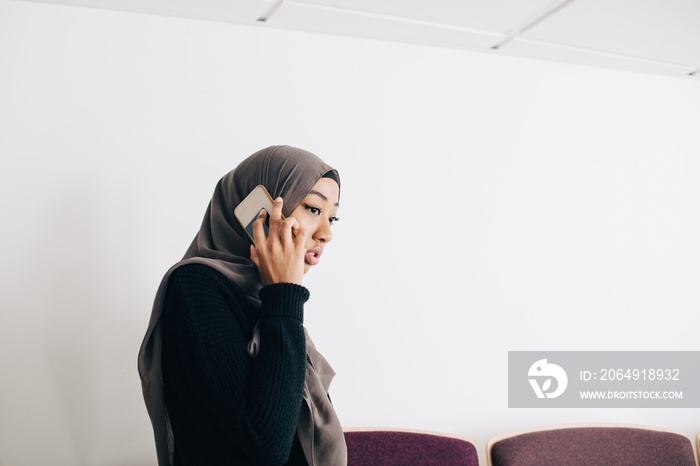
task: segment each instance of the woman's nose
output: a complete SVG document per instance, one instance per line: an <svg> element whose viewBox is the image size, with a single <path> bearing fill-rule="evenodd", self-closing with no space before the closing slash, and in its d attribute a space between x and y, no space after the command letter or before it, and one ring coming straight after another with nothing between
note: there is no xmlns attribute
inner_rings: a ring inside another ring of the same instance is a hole
<svg viewBox="0 0 700 466"><path fill-rule="evenodd" d="M323 219L320 223L314 234L314 239L327 243L332 240L332 232L330 226L327 219Z"/></svg>

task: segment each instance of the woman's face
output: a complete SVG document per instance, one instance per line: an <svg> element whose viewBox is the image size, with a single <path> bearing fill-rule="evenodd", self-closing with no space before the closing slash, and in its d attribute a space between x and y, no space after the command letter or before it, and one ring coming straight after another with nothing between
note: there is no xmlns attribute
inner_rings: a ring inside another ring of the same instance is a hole
<svg viewBox="0 0 700 466"><path fill-rule="evenodd" d="M294 210L290 216L296 219L300 227L308 232L308 238L306 244L307 251L305 256L304 273L308 272L311 267L318 264L324 247L332 239L331 226L337 219L336 215L339 207L339 185L331 178L321 178L314 186L298 207Z"/></svg>

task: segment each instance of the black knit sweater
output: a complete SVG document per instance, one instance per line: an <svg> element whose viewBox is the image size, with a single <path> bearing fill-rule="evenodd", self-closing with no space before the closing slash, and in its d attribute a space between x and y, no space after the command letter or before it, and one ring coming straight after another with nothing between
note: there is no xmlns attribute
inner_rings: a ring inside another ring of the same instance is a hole
<svg viewBox="0 0 700 466"><path fill-rule="evenodd" d="M171 275L166 294L163 318L163 349L162 364L166 405L173 430L176 465L307 465L296 434L301 405L306 366L306 347L303 326L303 306L309 296L308 290L301 286L287 283L267 286L260 290L261 309L255 309L248 304L238 288L216 270L201 264L189 264L177 268ZM248 354L247 347L258 320L261 345L255 360Z"/></svg>

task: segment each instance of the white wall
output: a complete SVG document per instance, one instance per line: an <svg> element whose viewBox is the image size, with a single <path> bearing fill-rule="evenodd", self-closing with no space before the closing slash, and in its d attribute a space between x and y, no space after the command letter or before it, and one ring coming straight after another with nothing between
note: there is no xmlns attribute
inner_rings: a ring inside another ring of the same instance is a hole
<svg viewBox="0 0 700 466"><path fill-rule="evenodd" d="M343 180L342 205L333 243L306 282L313 293L305 319L317 345L339 372L331 392L344 425L406 427L451 432L471 437L482 454L488 438L518 429L560 423L597 421L647 424L679 430L692 438L700 429L698 409L517 410L507 408L507 351L512 350L698 350L700 238L700 86L694 81L456 51L151 16L0 0L0 239L3 245L0 279L0 465L155 465L150 426L141 396L135 361L155 290L164 271L181 256L196 231L217 179L247 155L267 145L285 143L313 150L339 169Z"/></svg>

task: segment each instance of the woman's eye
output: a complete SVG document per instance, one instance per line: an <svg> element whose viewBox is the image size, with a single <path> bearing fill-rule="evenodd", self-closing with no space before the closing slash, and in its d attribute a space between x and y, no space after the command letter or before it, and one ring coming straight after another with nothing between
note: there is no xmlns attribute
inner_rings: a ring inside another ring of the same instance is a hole
<svg viewBox="0 0 700 466"><path fill-rule="evenodd" d="M331 225L340 220L339 219L338 217L330 217L329 220L329 222Z"/></svg>
<svg viewBox="0 0 700 466"><path fill-rule="evenodd" d="M309 205L305 205L306 209L311 213L314 215L320 215L321 211L321 209Z"/></svg>

